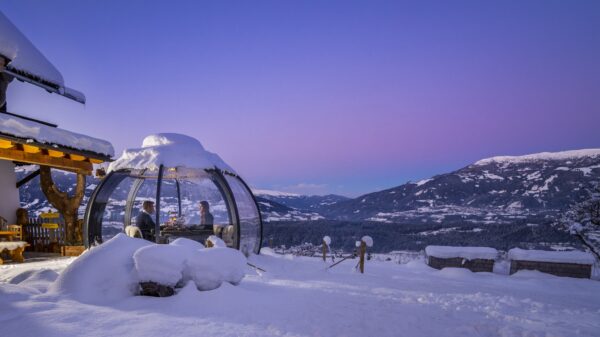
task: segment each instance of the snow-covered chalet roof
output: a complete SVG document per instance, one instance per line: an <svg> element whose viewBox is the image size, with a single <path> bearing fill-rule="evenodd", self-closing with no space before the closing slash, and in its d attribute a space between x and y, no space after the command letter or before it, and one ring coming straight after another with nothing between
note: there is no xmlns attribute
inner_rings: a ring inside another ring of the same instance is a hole
<svg viewBox="0 0 600 337"><path fill-rule="evenodd" d="M143 169L156 170L162 165L168 168L182 167L196 169L206 169L217 168L234 173L233 169L228 165L216 154L205 150L201 143L196 139L186 135L171 133L161 133L147 136L144 140L141 148L124 150L120 158L110 164L108 171L114 171L122 169Z"/></svg>
<svg viewBox="0 0 600 337"><path fill-rule="evenodd" d="M77 91L66 87L64 81L63 77L57 69L27 38L9 19L0 12L0 54L11 61L10 62L7 69L18 75L17 78L33 83L37 83L55 89L64 96L70 98L82 103L85 103L85 96L81 93Z"/></svg>
<svg viewBox="0 0 600 337"><path fill-rule="evenodd" d="M107 141L76 133L55 127L50 126L31 120L29 120L15 116L0 113L0 138L3 135L16 138L27 143L38 143L43 144L57 148L66 148L74 150L89 152L100 155L102 157L110 157L114 156L114 150L112 144Z"/></svg>
<svg viewBox="0 0 600 337"><path fill-rule="evenodd" d="M64 81L62 75L26 37L0 12L0 54L11 60L11 66L17 69L26 71L43 79L59 85L64 85Z"/></svg>

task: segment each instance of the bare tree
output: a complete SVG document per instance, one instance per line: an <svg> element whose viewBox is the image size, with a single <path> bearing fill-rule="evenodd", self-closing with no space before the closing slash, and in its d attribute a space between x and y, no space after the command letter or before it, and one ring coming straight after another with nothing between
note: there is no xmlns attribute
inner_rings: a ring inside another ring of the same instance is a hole
<svg viewBox="0 0 600 337"><path fill-rule="evenodd" d="M50 167L44 166L40 166L40 178L42 191L46 196L51 205L59 211L63 217L65 222L65 230L66 242L70 244L81 244L82 240L82 229L78 221L78 210L84 195L86 180L85 174L77 173L77 182L73 196L69 196L67 192L61 191L55 184L52 177Z"/></svg>
<svg viewBox="0 0 600 337"><path fill-rule="evenodd" d="M591 225L596 227L600 227L600 185L597 185L594 190L590 194L590 198L578 204L573 208L573 212L574 220L583 225Z"/></svg>

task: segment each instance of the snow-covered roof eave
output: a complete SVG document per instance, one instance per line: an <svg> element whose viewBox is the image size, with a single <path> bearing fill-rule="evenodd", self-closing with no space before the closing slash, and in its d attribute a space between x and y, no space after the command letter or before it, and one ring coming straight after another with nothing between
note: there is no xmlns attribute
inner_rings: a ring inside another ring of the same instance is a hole
<svg viewBox="0 0 600 337"><path fill-rule="evenodd" d="M62 75L57 69L27 38L9 19L0 12L0 56L9 60L9 64L5 67L5 72L13 76L18 80L30 83L40 87L50 92L53 92L83 104L86 100L83 93L65 86L64 80Z"/></svg>
<svg viewBox="0 0 600 337"><path fill-rule="evenodd" d="M43 124L41 123L5 114L0 114L0 137L5 138L19 142L33 145L38 144L49 147L69 150L82 153L89 157L105 160L108 160L114 156L114 148L110 142L100 139Z"/></svg>

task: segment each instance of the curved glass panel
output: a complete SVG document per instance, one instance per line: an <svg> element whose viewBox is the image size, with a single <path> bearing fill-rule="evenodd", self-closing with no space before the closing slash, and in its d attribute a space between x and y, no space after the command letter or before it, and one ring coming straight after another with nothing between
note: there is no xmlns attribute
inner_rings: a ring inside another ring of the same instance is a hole
<svg viewBox="0 0 600 337"><path fill-rule="evenodd" d="M163 179L161 189L161 201L160 218L161 234L168 243L179 237L189 238L203 243L211 234L221 236L225 233L236 232L231 223L228 207L221 191L213 181L210 174L202 170L180 169L176 170L168 169ZM229 247L235 247L236 241L223 237ZM201 213L201 204L204 200L206 204L204 217Z"/></svg>
<svg viewBox="0 0 600 337"><path fill-rule="evenodd" d="M108 240L118 234L124 232L125 212L127 198L135 180L128 176L121 180L121 182L117 185L109 196L101 218L101 233L103 242ZM118 178L113 176L116 180Z"/></svg>
<svg viewBox="0 0 600 337"><path fill-rule="evenodd" d="M246 256L250 253L258 253L260 248L261 225L258 210L255 202L251 193L240 180L239 178L225 173L225 178L231 189L235 200L239 215L240 225L240 249Z"/></svg>

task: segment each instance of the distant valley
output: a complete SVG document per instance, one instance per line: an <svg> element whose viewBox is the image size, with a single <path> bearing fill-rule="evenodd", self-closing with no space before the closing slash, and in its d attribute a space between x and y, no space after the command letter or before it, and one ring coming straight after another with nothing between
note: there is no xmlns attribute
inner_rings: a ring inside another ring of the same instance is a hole
<svg viewBox="0 0 600 337"><path fill-rule="evenodd" d="M545 153L516 157L495 157L481 160L456 171L353 198L335 195L311 196L264 190L254 190L265 224L265 241L278 245L294 245L310 242L318 243L322 235L338 236L346 250L353 244L352 232L356 235L379 233L382 250L407 249L419 249L426 244L436 243L480 245L503 246L529 245L559 248L577 246L579 242L549 226L563 213L573 205L586 199L600 180L600 150L593 149L552 153ZM36 214L50 208L39 188L39 177L20 188L22 204ZM58 185L66 189L72 188L74 178L67 173L55 172L55 179ZM93 177L87 179L86 200L100 180ZM20 166L17 170L19 177L24 177L33 168Z"/></svg>

